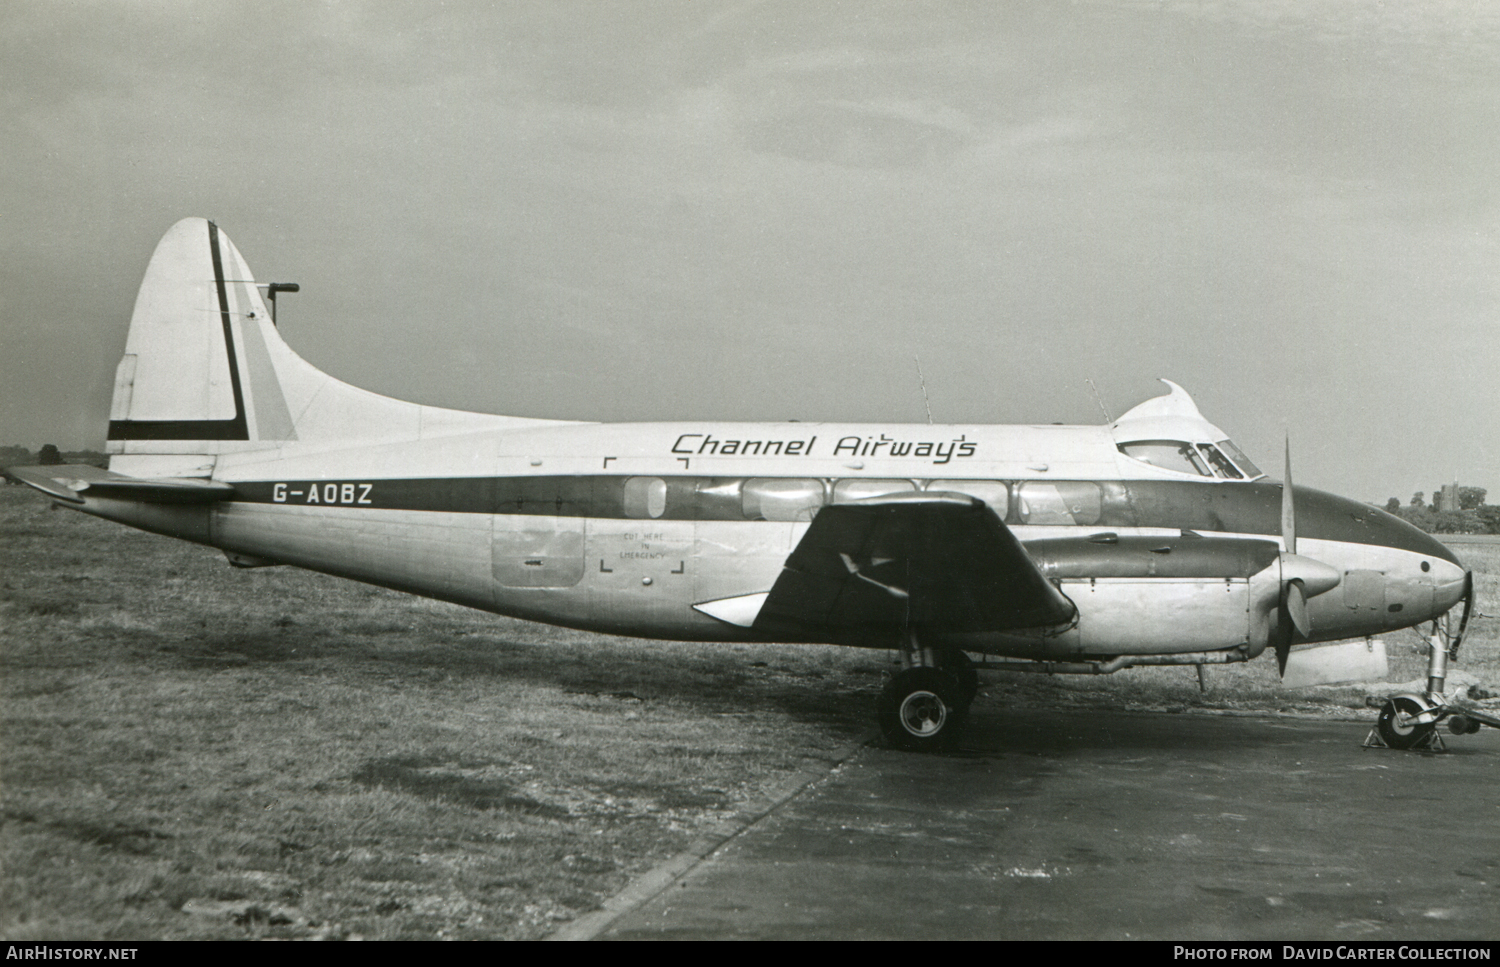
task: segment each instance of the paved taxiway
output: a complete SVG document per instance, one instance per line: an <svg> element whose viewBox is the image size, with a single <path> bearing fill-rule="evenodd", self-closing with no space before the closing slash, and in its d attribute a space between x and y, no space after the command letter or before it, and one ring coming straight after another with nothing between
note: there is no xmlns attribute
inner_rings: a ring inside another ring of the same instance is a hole
<svg viewBox="0 0 1500 967"><path fill-rule="evenodd" d="M962 754L924 757L868 747L758 821L662 892L618 917L597 935L602 938L982 938L1444 940L1500 938L1500 732L1446 738L1450 753L1435 755L1360 749L1368 724L1284 718L1073 711L1005 712L975 710Z"/></svg>

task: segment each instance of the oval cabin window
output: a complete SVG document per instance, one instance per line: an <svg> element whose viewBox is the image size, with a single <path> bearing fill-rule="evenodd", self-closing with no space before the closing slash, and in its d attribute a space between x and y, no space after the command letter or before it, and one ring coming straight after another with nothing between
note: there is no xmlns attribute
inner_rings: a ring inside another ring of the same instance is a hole
<svg viewBox="0 0 1500 967"><path fill-rule="evenodd" d="M746 481L742 490L742 507L745 518L752 520L785 521L809 521L824 504L824 488L821 480L806 478L755 478Z"/></svg>
<svg viewBox="0 0 1500 967"><path fill-rule="evenodd" d="M626 517L634 519L658 519L665 513L667 488L665 481L657 477L633 477L626 480L624 491L624 508Z"/></svg>
<svg viewBox="0 0 1500 967"><path fill-rule="evenodd" d="M1069 481L1049 482L1027 481L1020 484L1018 496L1018 515L1022 523L1034 525L1092 525L1099 521L1102 511L1102 495L1098 484L1085 481Z"/></svg>
<svg viewBox="0 0 1500 967"><path fill-rule="evenodd" d="M952 492L974 497L984 501L1003 521L1009 512L1010 496L1009 486L1004 481L990 480L974 480L936 479L929 482L925 489L928 492Z"/></svg>

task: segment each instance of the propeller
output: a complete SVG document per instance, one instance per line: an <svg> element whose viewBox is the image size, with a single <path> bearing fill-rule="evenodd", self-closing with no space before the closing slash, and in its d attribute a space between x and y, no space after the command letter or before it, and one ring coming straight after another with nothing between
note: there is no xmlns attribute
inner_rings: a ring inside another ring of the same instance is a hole
<svg viewBox="0 0 1500 967"><path fill-rule="evenodd" d="M1342 576L1338 570L1318 560L1297 554L1294 488L1292 478L1289 437L1286 442L1281 514L1281 528L1285 549L1280 559L1282 587L1280 595L1276 632L1272 642L1278 663L1279 673L1284 675L1294 631L1306 638L1311 634L1311 626L1307 611L1307 600L1330 590L1340 584Z"/></svg>
<svg viewBox="0 0 1500 967"><path fill-rule="evenodd" d="M1289 436L1285 439L1285 449L1284 476L1281 511L1281 528L1287 554L1296 554L1295 502L1291 466Z"/></svg>

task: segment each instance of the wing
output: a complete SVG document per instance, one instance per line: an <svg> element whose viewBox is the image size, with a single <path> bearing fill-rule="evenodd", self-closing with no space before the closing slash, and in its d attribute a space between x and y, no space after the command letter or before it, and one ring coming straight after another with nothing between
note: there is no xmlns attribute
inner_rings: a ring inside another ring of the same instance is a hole
<svg viewBox="0 0 1500 967"><path fill-rule="evenodd" d="M986 504L967 495L926 493L890 496L822 508L787 562L750 626L769 635L815 636L828 640L896 632L909 626L944 631L992 631L1049 626L1072 620L1077 611L1071 601L1048 582L1017 539Z"/></svg>
<svg viewBox="0 0 1500 967"><path fill-rule="evenodd" d="M84 503L85 496L168 504L217 502L233 496L234 488L226 483L198 478L164 478L150 479L130 477L88 465L60 465L5 468L6 474L56 499L78 504Z"/></svg>

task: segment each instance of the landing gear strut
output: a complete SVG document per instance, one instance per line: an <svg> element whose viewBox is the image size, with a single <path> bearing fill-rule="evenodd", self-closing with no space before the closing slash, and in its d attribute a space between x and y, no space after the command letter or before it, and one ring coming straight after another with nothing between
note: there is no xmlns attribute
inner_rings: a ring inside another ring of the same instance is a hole
<svg viewBox="0 0 1500 967"><path fill-rule="evenodd" d="M907 634L901 649L902 670L893 676L882 691L878 704L877 717L883 735L893 747L916 751L944 751L954 748L971 704L978 691L978 675L967 655L956 649L932 649L918 644L915 634Z"/></svg>

